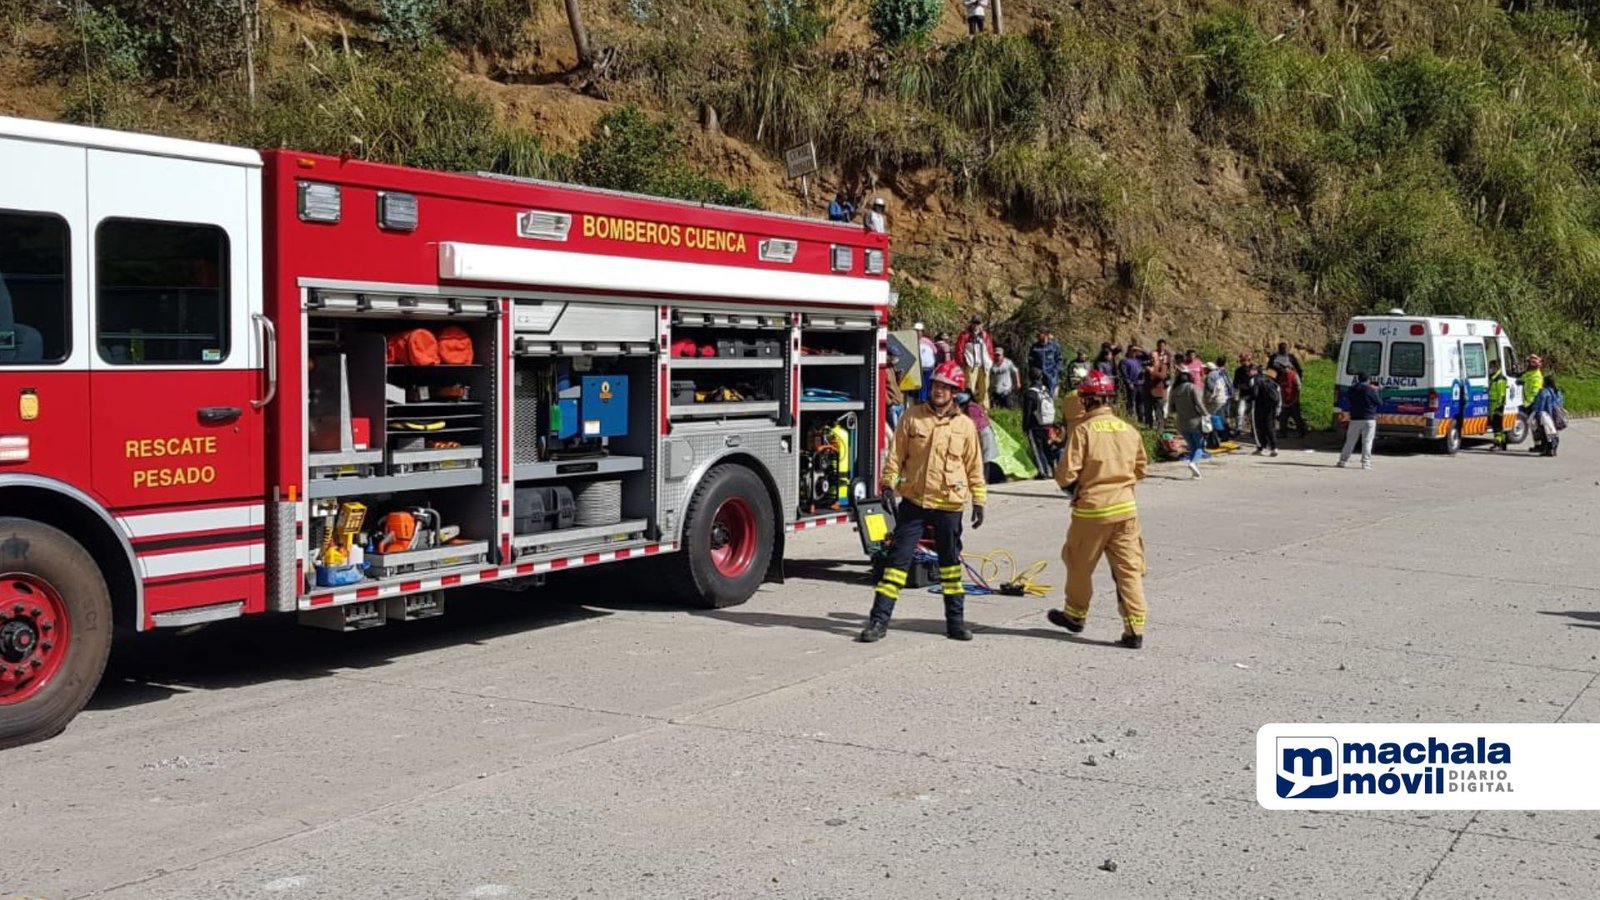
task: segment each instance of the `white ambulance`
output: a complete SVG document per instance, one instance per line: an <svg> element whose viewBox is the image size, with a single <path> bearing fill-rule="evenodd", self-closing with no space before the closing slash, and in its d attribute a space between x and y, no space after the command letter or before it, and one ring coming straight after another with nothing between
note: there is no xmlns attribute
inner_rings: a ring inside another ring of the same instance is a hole
<svg viewBox="0 0 1600 900"><path fill-rule="evenodd" d="M1493 432L1489 418L1489 362L1498 360L1508 379L1508 394L1502 422L1511 443L1520 443L1527 438L1526 424L1517 415L1523 392L1516 379L1523 367L1506 331L1497 321L1456 316L1411 316L1396 308L1385 315L1357 316L1348 323L1338 358L1335 404L1336 419L1342 429L1348 422L1346 392L1358 373L1367 373L1379 389L1381 402L1378 418L1378 435L1438 441L1447 454L1459 452L1463 439L1488 439Z"/></svg>

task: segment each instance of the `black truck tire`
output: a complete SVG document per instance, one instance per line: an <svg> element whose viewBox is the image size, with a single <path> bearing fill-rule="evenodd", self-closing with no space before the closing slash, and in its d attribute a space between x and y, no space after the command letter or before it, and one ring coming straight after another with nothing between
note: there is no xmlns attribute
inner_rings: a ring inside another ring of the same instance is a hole
<svg viewBox="0 0 1600 900"><path fill-rule="evenodd" d="M770 564L775 541L776 516L765 484L753 471L742 465L726 464L713 467L698 484L689 503L679 551L663 560L672 592L685 603L708 609L726 608L747 602L762 582Z"/></svg>
<svg viewBox="0 0 1600 900"><path fill-rule="evenodd" d="M61 732L93 695L104 671L113 638L112 606L107 585L93 557L76 541L55 527L21 518L0 517L0 665L7 666L8 676L0 679L0 749L47 739Z"/></svg>

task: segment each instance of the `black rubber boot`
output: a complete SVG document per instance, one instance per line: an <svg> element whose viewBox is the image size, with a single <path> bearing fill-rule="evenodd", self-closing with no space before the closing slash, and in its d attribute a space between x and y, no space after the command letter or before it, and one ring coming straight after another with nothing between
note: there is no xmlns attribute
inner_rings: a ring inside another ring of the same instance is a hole
<svg viewBox="0 0 1600 900"><path fill-rule="evenodd" d="M1550 457L1556 457L1558 454L1560 440L1559 436L1550 438L1549 443L1549 447L1547 455Z"/></svg>
<svg viewBox="0 0 1600 900"><path fill-rule="evenodd" d="M1120 645L1126 648L1135 650L1142 649L1144 638L1142 634L1124 634L1119 641Z"/></svg>
<svg viewBox="0 0 1600 900"><path fill-rule="evenodd" d="M1073 619L1067 616L1063 610L1058 608L1052 608L1047 613L1047 619L1053 624L1063 628L1073 633L1082 633L1086 625L1083 621Z"/></svg>
<svg viewBox="0 0 1600 900"><path fill-rule="evenodd" d="M886 635L893 608L893 601L880 594L876 594L867 625L858 636L857 640L866 644L880 640Z"/></svg>
<svg viewBox="0 0 1600 900"><path fill-rule="evenodd" d="M973 633L964 623L964 594L945 595L944 600L947 630L947 637L954 640L963 641L969 641L973 639Z"/></svg>

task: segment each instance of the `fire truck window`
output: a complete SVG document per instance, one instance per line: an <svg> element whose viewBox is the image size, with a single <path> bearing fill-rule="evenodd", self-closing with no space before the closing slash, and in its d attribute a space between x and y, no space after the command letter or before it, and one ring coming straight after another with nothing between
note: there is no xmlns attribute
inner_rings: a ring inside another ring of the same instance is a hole
<svg viewBox="0 0 1600 900"><path fill-rule="evenodd" d="M70 351L69 231L66 222L55 215L0 210L0 366L64 362Z"/></svg>
<svg viewBox="0 0 1600 900"><path fill-rule="evenodd" d="M216 226L108 218L99 225L96 238L98 344L102 358L113 364L215 364L226 359L229 349L229 243L226 233Z"/></svg>

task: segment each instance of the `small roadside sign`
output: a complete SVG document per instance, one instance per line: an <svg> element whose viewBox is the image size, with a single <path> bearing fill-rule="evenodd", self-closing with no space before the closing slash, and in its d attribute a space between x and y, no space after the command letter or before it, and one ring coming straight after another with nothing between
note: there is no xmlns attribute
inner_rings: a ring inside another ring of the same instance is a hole
<svg viewBox="0 0 1600 900"><path fill-rule="evenodd" d="M787 149L784 153L788 177L792 179L805 177L816 172L818 168L814 142L809 141L803 144Z"/></svg>

